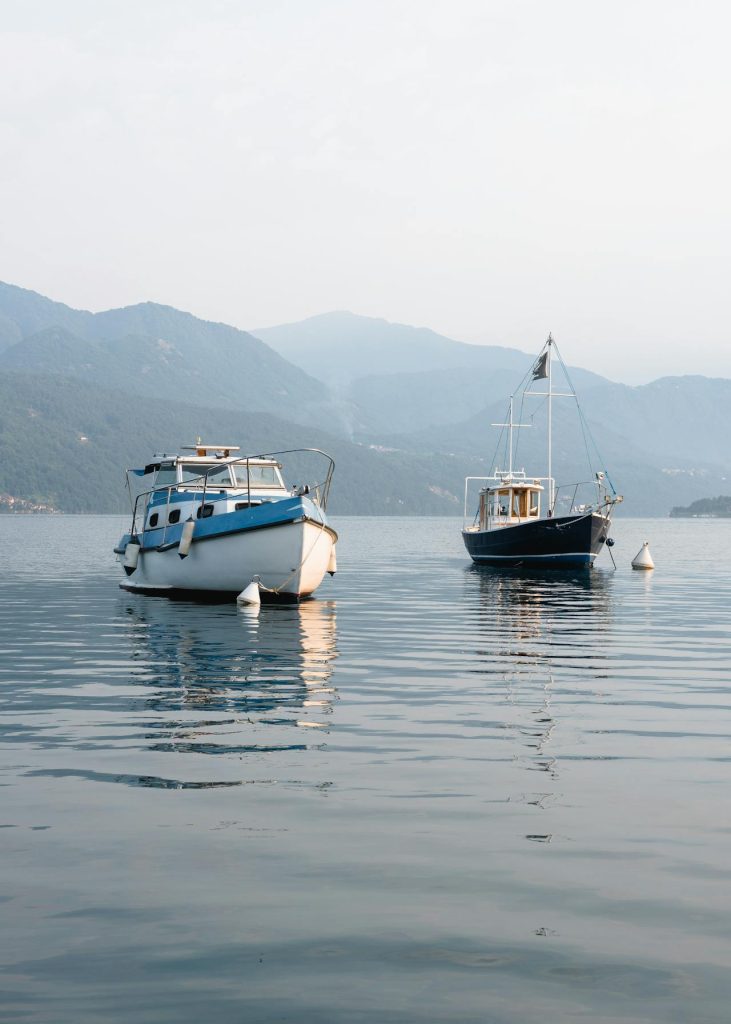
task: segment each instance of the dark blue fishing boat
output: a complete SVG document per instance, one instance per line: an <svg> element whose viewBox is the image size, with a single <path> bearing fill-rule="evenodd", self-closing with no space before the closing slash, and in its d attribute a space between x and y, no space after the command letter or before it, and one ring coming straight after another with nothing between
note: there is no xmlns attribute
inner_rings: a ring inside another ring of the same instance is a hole
<svg viewBox="0 0 731 1024"><path fill-rule="evenodd" d="M547 405L547 475L542 477L528 477L524 470L516 471L513 467L513 431L528 424L513 423L513 395L510 400L508 423L493 424L507 430L506 443L508 455L508 470L495 470L493 477L468 477L465 486L465 523L462 533L467 551L476 563L505 567L568 568L591 566L604 545L611 546L609 531L612 512L623 497L615 492L605 468L595 472L592 480L558 487L552 475L552 405L554 397L571 398L579 402L555 343L550 335L522 387L523 396L541 398ZM568 391L553 391L552 362L555 355L563 369ZM477 510L471 523L467 523L470 482L481 483ZM546 380L546 390L533 390L534 382ZM579 409L584 435L588 433L588 426Z"/></svg>

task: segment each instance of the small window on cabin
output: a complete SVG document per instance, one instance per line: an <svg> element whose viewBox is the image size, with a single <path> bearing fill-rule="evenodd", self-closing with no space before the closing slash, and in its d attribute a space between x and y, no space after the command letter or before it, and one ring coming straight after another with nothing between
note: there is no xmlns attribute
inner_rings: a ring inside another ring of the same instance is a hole
<svg viewBox="0 0 731 1024"><path fill-rule="evenodd" d="M539 492L535 491L529 491L529 516L537 517L539 513Z"/></svg>
<svg viewBox="0 0 731 1024"><path fill-rule="evenodd" d="M156 527L158 523L159 517L158 513L153 513L149 519L149 527L152 528Z"/></svg>
<svg viewBox="0 0 731 1024"><path fill-rule="evenodd" d="M199 519L207 518L213 515L214 509L213 505L206 503L198 508L195 516Z"/></svg>
<svg viewBox="0 0 731 1024"><path fill-rule="evenodd" d="M168 518L168 524L174 524L180 521L181 509L175 509L170 512Z"/></svg>
<svg viewBox="0 0 731 1024"><path fill-rule="evenodd" d="M175 464L169 464L161 466L156 475L155 480L155 488L171 486L177 484L177 468Z"/></svg>

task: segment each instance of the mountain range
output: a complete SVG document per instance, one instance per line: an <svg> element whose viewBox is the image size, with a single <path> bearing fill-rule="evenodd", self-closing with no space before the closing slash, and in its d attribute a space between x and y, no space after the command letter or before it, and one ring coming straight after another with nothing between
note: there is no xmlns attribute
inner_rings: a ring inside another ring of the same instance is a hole
<svg viewBox="0 0 731 1024"><path fill-rule="evenodd" d="M238 444L250 452L309 446L327 449L338 460L331 509L343 513L455 514L461 511L464 476L490 473L501 456L495 450L500 432L489 424L504 421L507 397L530 368L535 357L515 349L464 344L428 330L340 311L250 333L225 324L211 323L171 307L150 303L95 313L75 309L13 285L0 283L0 507L22 507L20 500L67 511L120 511L124 506L121 469L147 460L153 451L175 449L201 435ZM664 378L638 388L612 382L585 369L570 366L568 373L580 396L585 422L578 421L573 401L555 402L555 475L560 479L586 478L590 468L584 454L584 435L596 467L608 470L618 490L626 494L625 511L634 514L667 514L673 506L726 490L731 464L725 441L731 427L731 381L693 376ZM520 412L536 428L520 431L519 455L529 472L543 474L545 462L540 400Z"/></svg>

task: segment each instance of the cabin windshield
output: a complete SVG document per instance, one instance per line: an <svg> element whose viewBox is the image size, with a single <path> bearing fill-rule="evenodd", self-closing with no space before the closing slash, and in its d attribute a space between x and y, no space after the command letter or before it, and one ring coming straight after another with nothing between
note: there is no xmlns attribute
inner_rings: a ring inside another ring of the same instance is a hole
<svg viewBox="0 0 731 1024"><path fill-rule="evenodd" d="M538 489L519 488L501 488L489 492L487 498L488 514L492 517L506 517L522 519L539 517L540 509L540 498Z"/></svg>
<svg viewBox="0 0 731 1024"><path fill-rule="evenodd" d="M228 464L216 463L212 464L182 464L182 483L197 481L203 486L203 478L207 475L207 486L231 486L230 472Z"/></svg>
<svg viewBox="0 0 731 1024"><path fill-rule="evenodd" d="M154 484L155 488L174 486L177 482L177 468L173 462L169 464L162 464L156 474Z"/></svg>
<svg viewBox="0 0 731 1024"><path fill-rule="evenodd" d="M242 487L251 487L282 488L284 485L276 465L265 465L249 464L247 476L247 463L240 463L232 466L237 486Z"/></svg>

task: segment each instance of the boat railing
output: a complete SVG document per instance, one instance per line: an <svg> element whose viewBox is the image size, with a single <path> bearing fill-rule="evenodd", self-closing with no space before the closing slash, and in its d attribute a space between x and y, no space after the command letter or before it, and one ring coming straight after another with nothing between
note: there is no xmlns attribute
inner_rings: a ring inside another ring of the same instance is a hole
<svg viewBox="0 0 731 1024"><path fill-rule="evenodd" d="M197 477L190 478L183 483L176 482L148 489L137 494L134 502L130 535L135 536L137 532L136 525L141 500L155 494L166 492L164 524L161 545L165 544L166 533L169 517L168 512L172 492L183 486L197 488L202 482L202 495L199 505L199 517L206 502L210 473L219 469L221 464L232 465L247 465L247 502L251 505L251 479L250 464L259 462L264 459L269 460L281 455L312 454L322 455L328 462L327 469L323 480L312 484L308 484L306 493L313 495L317 505L325 512L327 507L335 465L334 459L322 450L314 448L300 448L247 456L213 465ZM144 534L146 527L145 520L147 512L143 512L142 530ZM145 510L149 502L145 501Z"/></svg>
<svg viewBox="0 0 731 1024"><path fill-rule="evenodd" d="M178 485L177 483L167 485L163 485L159 487L154 487L138 493L135 498L132 514L132 521L130 531L130 536L134 538L137 534L137 519L141 499L145 499L154 494L166 492L165 510L163 530L163 536L160 544L164 546L168 524L170 500L172 492L177 489ZM142 512L142 528L140 532L144 533L147 527L145 522L146 516L146 511ZM148 506L148 501L143 502L143 509L146 510Z"/></svg>
<svg viewBox="0 0 731 1024"><path fill-rule="evenodd" d="M588 515L614 503L607 489L600 480L595 479L562 485L556 489L554 498L553 515L557 514L558 506L562 505L562 514L583 514ZM580 488L591 488L593 493L591 495L592 500L582 501L577 500L580 493Z"/></svg>

